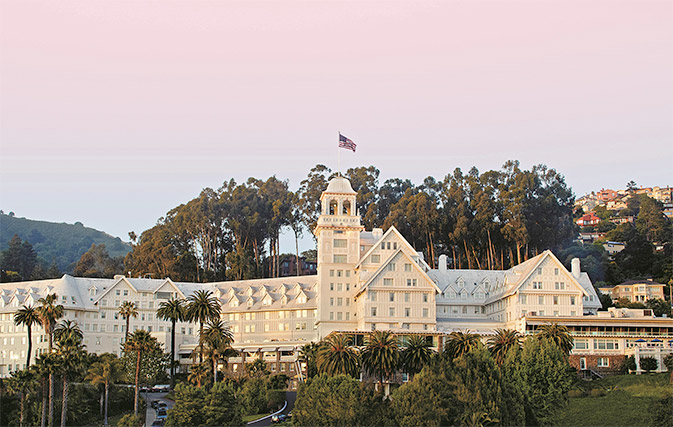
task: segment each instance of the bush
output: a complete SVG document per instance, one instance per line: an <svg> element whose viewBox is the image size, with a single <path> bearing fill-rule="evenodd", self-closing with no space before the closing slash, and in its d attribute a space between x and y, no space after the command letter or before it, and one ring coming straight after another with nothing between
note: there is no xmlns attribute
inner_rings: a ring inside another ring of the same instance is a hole
<svg viewBox="0 0 673 427"><path fill-rule="evenodd" d="M264 378L249 378L243 385L238 395L239 400L243 408L245 415L265 413L267 410L269 402L267 399L268 381Z"/></svg>
<svg viewBox="0 0 673 427"><path fill-rule="evenodd" d="M623 365L623 373L627 374L630 372L635 372L637 368L634 356L630 356L628 357L627 357Z"/></svg>
<svg viewBox="0 0 673 427"><path fill-rule="evenodd" d="M651 357L641 357L640 360L640 367L647 372L653 371L657 369L658 367L658 362L655 358Z"/></svg>
<svg viewBox="0 0 673 427"><path fill-rule="evenodd" d="M275 410L280 409L283 405L285 401L286 394L285 390L273 389L269 389L267 392L267 408L272 411Z"/></svg>
<svg viewBox="0 0 673 427"><path fill-rule="evenodd" d="M592 389L590 392L591 397L599 397L604 396L606 395L606 391L604 389L594 388L596 389Z"/></svg>
<svg viewBox="0 0 673 427"><path fill-rule="evenodd" d="M142 427L144 423L142 417L132 414L128 414L123 416L120 420L117 425L119 427Z"/></svg>
<svg viewBox="0 0 673 427"><path fill-rule="evenodd" d="M573 389L569 391L568 392L568 397L571 398L578 398L583 397L585 396L585 392L583 390Z"/></svg>

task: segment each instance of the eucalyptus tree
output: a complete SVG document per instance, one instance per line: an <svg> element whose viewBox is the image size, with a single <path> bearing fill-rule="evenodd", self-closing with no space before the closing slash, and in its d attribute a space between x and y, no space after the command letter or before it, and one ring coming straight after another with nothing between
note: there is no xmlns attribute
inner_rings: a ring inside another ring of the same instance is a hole
<svg viewBox="0 0 673 427"><path fill-rule="evenodd" d="M130 324L130 317L137 318L139 313L135 303L128 301L124 301L121 305L118 312L125 320L126 324L125 337L125 341L128 340Z"/></svg>
<svg viewBox="0 0 673 427"><path fill-rule="evenodd" d="M454 359L463 355L477 348L482 345L479 335L472 333L468 330L464 331L454 331L449 334L445 346L445 353L450 359Z"/></svg>
<svg viewBox="0 0 673 427"><path fill-rule="evenodd" d="M57 294L53 293L39 299L38 302L40 305L38 308L39 318L48 338L48 350L50 354L53 349L53 333L57 320L64 316L64 308L61 304L56 304L57 300ZM49 373L49 402L48 423L49 427L53 427L54 403L54 373Z"/></svg>
<svg viewBox="0 0 673 427"><path fill-rule="evenodd" d="M302 207L302 212L303 220L307 228L312 232L316 226L318 218L321 212L321 204L320 197L327 187L329 179L331 175L331 169L324 165L319 164L311 169L306 179L301 181L299 190L298 191L300 203Z"/></svg>
<svg viewBox="0 0 673 427"><path fill-rule="evenodd" d="M69 320L65 320L56 326L54 333L57 343L57 354L60 359L60 368L63 379L63 387L61 417L61 427L66 427L69 396L69 386L74 377L80 373L84 368L86 352L82 343L83 337L83 333L77 324Z"/></svg>
<svg viewBox="0 0 673 427"><path fill-rule="evenodd" d="M199 323L199 363L203 363L203 341L204 323L213 319L219 319L220 315L220 304L216 297L213 296L213 292L208 290L197 290L194 294L190 295L187 300L188 302L186 308L186 320Z"/></svg>
<svg viewBox="0 0 673 427"><path fill-rule="evenodd" d="M503 329L499 328L495 330L495 335L489 338L487 343L490 351L496 361L500 365L502 365L508 352L513 349L520 349L522 345L522 341L521 336L518 331L509 329Z"/></svg>
<svg viewBox="0 0 673 427"><path fill-rule="evenodd" d="M117 357L110 353L105 353L100 356L99 361L93 364L88 370L85 380L90 382L94 385L104 385L104 399L105 403L104 416L104 425L108 426L108 413L109 391L109 386L119 380L121 376L121 364Z"/></svg>
<svg viewBox="0 0 673 427"><path fill-rule="evenodd" d="M234 336L232 330L222 320L210 319L206 325L203 332L204 335L203 340L208 346L212 362L213 376L213 384L217 384L217 365L219 360L231 346L234 340Z"/></svg>
<svg viewBox="0 0 673 427"><path fill-rule="evenodd" d="M138 416L139 381L140 369L141 360L143 353L151 351L156 346L156 339L148 332L142 329L138 329L131 334L129 338L124 344L124 351L127 352L136 354L135 383L134 410L134 414Z"/></svg>
<svg viewBox="0 0 673 427"><path fill-rule="evenodd" d="M175 386L175 330L177 322L185 320L185 311L184 300L180 299L172 299L160 303L156 313L158 317L164 320L171 321L171 364L170 368L171 376L171 386Z"/></svg>
<svg viewBox="0 0 673 427"><path fill-rule="evenodd" d="M31 305L29 306L24 305L14 314L14 322L16 326L22 325L27 328L28 344L26 368L30 368L30 363L32 347L32 325L40 323L39 310Z"/></svg>
<svg viewBox="0 0 673 427"><path fill-rule="evenodd" d="M360 371L360 358L357 350L352 345L352 340L348 335L334 333L330 335L323 340L323 345L318 349L317 356L317 368L319 373L325 373L331 376L342 374L357 377Z"/></svg>
<svg viewBox="0 0 673 427"><path fill-rule="evenodd" d="M567 327L556 322L552 322L538 326L536 336L540 338L548 340L555 344L566 355L568 355L574 346L573 339Z"/></svg>
<svg viewBox="0 0 673 427"><path fill-rule="evenodd" d="M421 371L424 366L428 365L434 353L434 352L424 336L420 335L412 335L406 343L401 352L401 365L405 371L409 374L412 380L414 375Z"/></svg>
<svg viewBox="0 0 673 427"><path fill-rule="evenodd" d="M376 330L368 334L365 339L365 345L361 356L362 364L366 372L376 377L379 381L381 391L383 392L383 387L384 379L391 377L400 366L400 345L398 339L389 331Z"/></svg>

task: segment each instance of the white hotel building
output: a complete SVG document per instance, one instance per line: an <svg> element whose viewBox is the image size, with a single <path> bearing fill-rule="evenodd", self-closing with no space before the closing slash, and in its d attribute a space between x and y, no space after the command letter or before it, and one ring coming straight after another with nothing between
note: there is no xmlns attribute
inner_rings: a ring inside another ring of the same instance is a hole
<svg viewBox="0 0 673 427"><path fill-rule="evenodd" d="M439 269L432 269L396 229L365 231L355 210L356 194L347 178L335 177L321 196L322 210L316 228L318 263L317 275L208 283L183 283L165 279L146 279L118 276L113 279L76 278L66 275L59 279L0 284L0 377L24 366L27 336L23 327L13 326L13 315L22 305L36 305L39 298L54 292L65 309L65 318L77 321L84 332L84 341L89 351L120 354L126 324L118 313L122 301L134 302L140 314L130 322L132 330L140 328L150 331L166 348L170 348L170 323L156 318L156 310L161 302L173 298L185 298L199 289L211 290L220 301L223 319L231 326L240 357L229 359L229 369L241 373L244 364L259 357L264 358L272 372L285 373L300 381L303 369L298 360L298 348L309 342L316 342L333 332L352 334L358 344L369 330L380 329L391 330L403 339L410 334L425 334L437 350L442 348L445 335L453 331L468 330L487 336L498 328L509 328L531 334L538 325L556 320L570 327L577 344L570 361L585 370L606 371L618 369L627 353L642 349L660 359L672 348L673 320L665 318L655 318L647 310L598 312L601 304L588 275L580 271L579 259L573 260L570 272L549 250L508 270L453 270L447 268L446 255L439 256ZM187 322L176 324L176 350L182 366L188 365L197 342L198 326ZM46 351L47 343L42 327L36 326L33 335L34 357Z"/></svg>

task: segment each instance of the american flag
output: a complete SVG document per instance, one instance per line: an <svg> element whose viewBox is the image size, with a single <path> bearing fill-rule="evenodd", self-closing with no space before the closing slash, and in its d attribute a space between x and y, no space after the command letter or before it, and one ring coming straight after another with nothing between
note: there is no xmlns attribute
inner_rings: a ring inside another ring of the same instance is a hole
<svg viewBox="0 0 673 427"><path fill-rule="evenodd" d="M340 148L344 148L352 150L354 153L356 150L356 144L350 139L343 135L339 133L339 146Z"/></svg>

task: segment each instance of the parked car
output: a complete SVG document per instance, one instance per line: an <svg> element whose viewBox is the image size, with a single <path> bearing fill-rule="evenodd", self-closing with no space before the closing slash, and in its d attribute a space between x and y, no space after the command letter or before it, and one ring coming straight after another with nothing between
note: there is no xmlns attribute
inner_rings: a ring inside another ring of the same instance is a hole
<svg viewBox="0 0 673 427"><path fill-rule="evenodd" d="M157 419L165 420L167 417L167 410L164 408L159 408L156 413Z"/></svg>
<svg viewBox="0 0 673 427"><path fill-rule="evenodd" d="M288 417L284 414L278 414L272 416L271 421L273 423L277 423L284 422L287 418Z"/></svg>
<svg viewBox="0 0 673 427"><path fill-rule="evenodd" d="M162 401L158 400L152 400L150 405L152 409L157 409L159 404Z"/></svg>
<svg viewBox="0 0 673 427"><path fill-rule="evenodd" d="M158 411L158 410L163 409L168 409L168 404L162 400L159 400L155 409Z"/></svg>
<svg viewBox="0 0 673 427"><path fill-rule="evenodd" d="M152 427L162 427L164 424L164 419L155 419L151 426Z"/></svg>

